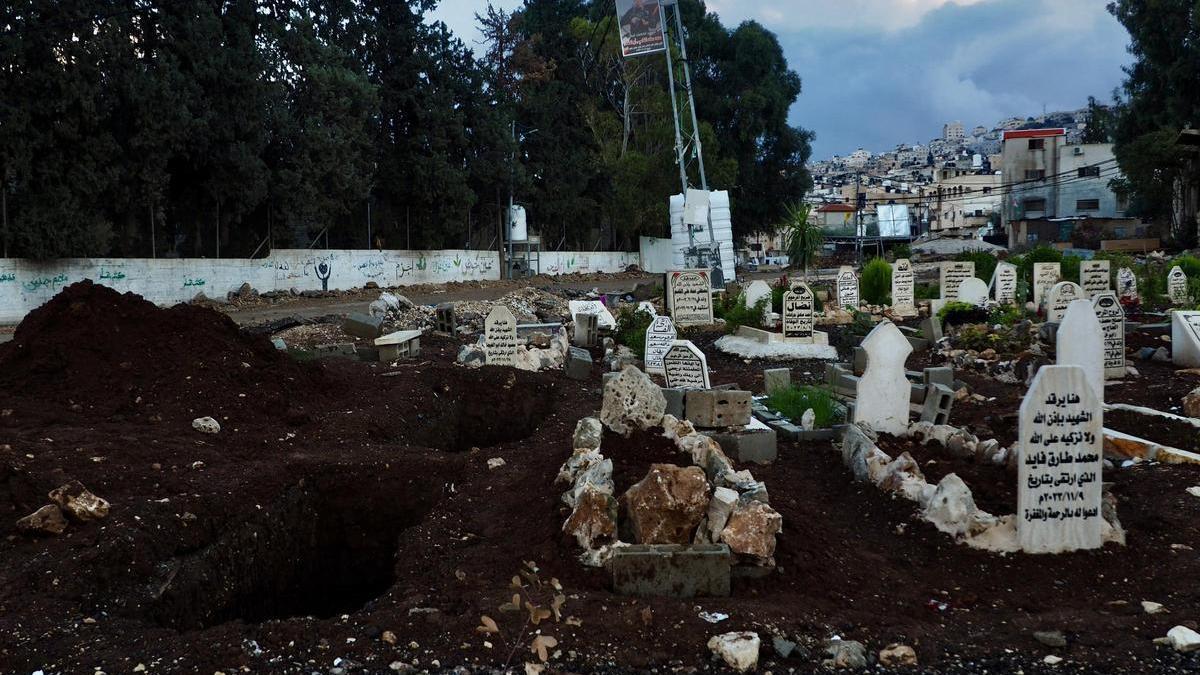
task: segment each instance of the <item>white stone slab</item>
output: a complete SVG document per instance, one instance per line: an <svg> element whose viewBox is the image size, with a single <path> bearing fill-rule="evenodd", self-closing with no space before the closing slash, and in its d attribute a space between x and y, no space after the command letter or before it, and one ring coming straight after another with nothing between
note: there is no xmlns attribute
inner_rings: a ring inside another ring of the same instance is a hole
<svg viewBox="0 0 1200 675"><path fill-rule="evenodd" d="M1100 548L1102 544L1102 409L1082 369L1076 366L1043 366L1037 373L1021 405L1019 418L1017 535L1022 550L1028 553L1057 553L1075 550Z"/></svg>
<svg viewBox="0 0 1200 675"><path fill-rule="evenodd" d="M836 309L842 309L849 307L856 311L860 304L859 280L853 268L849 266L841 266L836 281Z"/></svg>
<svg viewBox="0 0 1200 675"><path fill-rule="evenodd" d="M761 280L755 280L746 285L743 295L746 308L752 307L764 298L768 299L766 305L763 311L764 321L764 325L769 326L768 319L772 312L771 300L772 296L772 291L770 285Z"/></svg>
<svg viewBox="0 0 1200 675"><path fill-rule="evenodd" d="M648 314L652 317L657 316L657 312L655 306L651 302L647 301L641 301L638 306L638 311L642 311Z"/></svg>
<svg viewBox="0 0 1200 675"><path fill-rule="evenodd" d="M374 346L396 345L400 345L423 336L423 330L406 330L402 331L393 332L375 339Z"/></svg>
<svg viewBox="0 0 1200 675"><path fill-rule="evenodd" d="M992 288L994 300L1002 304L1016 304L1018 272L1016 266L1006 262L999 262L993 274Z"/></svg>
<svg viewBox="0 0 1200 675"><path fill-rule="evenodd" d="M669 311L676 326L708 325L713 323L713 310L710 274L708 269L669 270L666 275L666 293Z"/></svg>
<svg viewBox="0 0 1200 675"><path fill-rule="evenodd" d="M863 376L859 379L854 410L854 423L864 423L878 432L900 435L906 432L909 422L911 386L906 377L905 362L913 347L904 335L892 322L885 320L876 326L861 343L867 354L867 363Z"/></svg>
<svg viewBox="0 0 1200 675"><path fill-rule="evenodd" d="M939 269L939 282L941 298L948 301L959 300L958 290L960 285L964 280L975 276L975 266L974 262L951 261L941 263Z"/></svg>
<svg viewBox="0 0 1200 675"><path fill-rule="evenodd" d="M664 370L663 358L677 338L677 330L669 317L663 316L657 316L647 328L645 336L645 350L644 354L645 372L650 373L663 374Z"/></svg>
<svg viewBox="0 0 1200 675"><path fill-rule="evenodd" d="M958 297L958 301L974 305L982 305L988 300L988 285L982 280L972 276L972 277L965 279L959 284L957 291Z"/></svg>
<svg viewBox="0 0 1200 675"><path fill-rule="evenodd" d="M1120 300L1130 303L1135 303L1140 302L1140 296L1138 290L1138 284L1136 275L1131 268L1123 267L1117 271L1117 289Z"/></svg>
<svg viewBox="0 0 1200 675"><path fill-rule="evenodd" d="M498 304L490 311L485 320L484 343L487 364L492 365L513 366L516 362L516 358L519 347L516 327L517 323L513 314L506 306Z"/></svg>
<svg viewBox="0 0 1200 675"><path fill-rule="evenodd" d="M1174 311L1172 315L1172 358L1174 365L1187 368L1200 368L1200 312L1192 311Z"/></svg>
<svg viewBox="0 0 1200 675"><path fill-rule="evenodd" d="M1085 298L1083 291L1079 285L1069 281L1063 281L1054 285L1046 295L1046 317L1048 322L1057 323L1061 322L1070 303L1075 300Z"/></svg>
<svg viewBox="0 0 1200 675"><path fill-rule="evenodd" d="M579 314L595 314L598 318L598 328L604 330L613 330L616 326L616 321L614 316L604 304L598 300L572 300L567 302L572 317Z"/></svg>
<svg viewBox="0 0 1200 675"><path fill-rule="evenodd" d="M782 331L785 341L802 344L813 344L815 303L815 298L813 292L807 285L800 283L784 294L782 318Z"/></svg>
<svg viewBox="0 0 1200 675"><path fill-rule="evenodd" d="M1168 297L1173 305L1180 306L1189 304L1189 300L1187 284L1188 280L1185 274L1180 267L1175 266L1168 272L1167 285Z"/></svg>
<svg viewBox="0 0 1200 675"><path fill-rule="evenodd" d="M1033 282L1032 287L1033 301L1039 308L1045 300L1045 296L1053 286L1061 281L1061 263L1034 263L1033 270Z"/></svg>
<svg viewBox="0 0 1200 675"><path fill-rule="evenodd" d="M1081 262L1080 269L1080 283L1086 298L1093 298L1098 294L1110 290L1110 260L1086 260Z"/></svg>
<svg viewBox="0 0 1200 675"><path fill-rule="evenodd" d="M1123 379L1126 373L1125 334L1125 314L1116 292L1111 290L1097 294L1093 299L1093 308L1103 331L1103 363L1105 379Z"/></svg>
<svg viewBox="0 0 1200 675"><path fill-rule="evenodd" d="M711 389L705 355L689 340L676 340L664 356L664 376L667 388L678 389Z"/></svg>
<svg viewBox="0 0 1200 675"><path fill-rule="evenodd" d="M895 315L904 317L917 315L917 310L915 304L915 281L912 265L910 259L897 259L893 267L891 290L892 310Z"/></svg>
<svg viewBox="0 0 1200 675"><path fill-rule="evenodd" d="M1104 403L1104 331L1089 299L1080 298L1070 302L1056 334L1056 364L1061 365L1074 365L1082 368L1097 400Z"/></svg>
<svg viewBox="0 0 1200 675"><path fill-rule="evenodd" d="M828 345L828 335L820 331L814 331L814 342L810 344L775 341L766 342L742 335L727 335L720 338L714 343L714 347L720 351L744 359L757 359L789 361L810 359L835 361L839 358L836 347Z"/></svg>

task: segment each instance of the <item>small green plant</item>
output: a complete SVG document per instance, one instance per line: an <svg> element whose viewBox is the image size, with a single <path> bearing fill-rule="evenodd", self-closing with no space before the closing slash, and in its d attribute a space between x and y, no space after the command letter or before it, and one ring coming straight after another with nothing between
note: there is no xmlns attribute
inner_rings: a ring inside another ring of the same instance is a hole
<svg viewBox="0 0 1200 675"><path fill-rule="evenodd" d="M736 332L740 326L745 326L762 329L764 325L763 317L772 298L766 297L762 298L752 307L745 307L745 294L728 292L721 295L719 299L714 305L714 315L724 320L726 331L731 334Z"/></svg>
<svg viewBox="0 0 1200 675"><path fill-rule="evenodd" d="M847 327L847 331L851 334L861 336L865 336L874 328L875 324L871 314L854 309L847 308L852 314L853 319L851 324Z"/></svg>
<svg viewBox="0 0 1200 675"><path fill-rule="evenodd" d="M947 303L938 312L938 317L944 326L969 324L988 321L988 313L981 308L969 303L952 301Z"/></svg>
<svg viewBox="0 0 1200 675"><path fill-rule="evenodd" d="M914 298L917 300L930 300L940 298L940 285L936 283L930 284L917 284L914 289Z"/></svg>
<svg viewBox="0 0 1200 675"><path fill-rule="evenodd" d="M863 268L860 282L862 299L869 304L878 305L884 305L889 303L892 275L892 268L886 261L880 258L872 258Z"/></svg>
<svg viewBox="0 0 1200 675"><path fill-rule="evenodd" d="M1168 271L1172 267L1179 266L1188 278L1200 278L1200 259L1193 256L1185 254L1174 259L1167 266Z"/></svg>
<svg viewBox="0 0 1200 675"><path fill-rule="evenodd" d="M968 250L960 253L955 256L955 260L959 262L970 262L974 263L975 273L976 277L986 282L990 282L999 259L992 253L979 250Z"/></svg>
<svg viewBox="0 0 1200 675"><path fill-rule="evenodd" d="M648 312L638 310L636 306L626 305L619 310L614 335L617 342L628 347L636 354L640 355L645 353L645 333L654 318Z"/></svg>
<svg viewBox="0 0 1200 675"><path fill-rule="evenodd" d="M912 252L910 244L898 244L892 248L894 259L911 259Z"/></svg>
<svg viewBox="0 0 1200 675"><path fill-rule="evenodd" d="M1026 318L1025 311L1022 306L1016 305L1000 305L991 310L988 319L989 324L995 325L1012 326L1022 321Z"/></svg>
<svg viewBox="0 0 1200 675"><path fill-rule="evenodd" d="M844 410L826 389L814 386L792 386L776 390L768 396L766 403L767 407L788 418L798 425L803 415L807 410L812 409L815 415L814 428L825 429L842 422L844 418Z"/></svg>

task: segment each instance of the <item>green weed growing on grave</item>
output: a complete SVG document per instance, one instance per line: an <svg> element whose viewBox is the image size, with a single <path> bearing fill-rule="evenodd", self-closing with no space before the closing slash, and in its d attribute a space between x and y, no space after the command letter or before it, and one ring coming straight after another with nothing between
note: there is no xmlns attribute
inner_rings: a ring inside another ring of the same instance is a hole
<svg viewBox="0 0 1200 675"><path fill-rule="evenodd" d="M618 343L624 345L638 355L645 354L645 334L653 319L649 312L639 310L636 306L626 305L618 311L614 337Z"/></svg>
<svg viewBox="0 0 1200 675"><path fill-rule="evenodd" d="M1022 306L1018 305L998 305L989 312L988 322L993 325L998 324L1004 326L1012 326L1026 319L1026 312Z"/></svg>
<svg viewBox="0 0 1200 675"><path fill-rule="evenodd" d="M853 318L851 324L846 328L851 335L865 336L875 327L875 323L871 314L854 309L851 314Z"/></svg>
<svg viewBox="0 0 1200 675"><path fill-rule="evenodd" d="M910 244L899 244L890 249L894 259L911 259L912 253Z"/></svg>
<svg viewBox="0 0 1200 675"><path fill-rule="evenodd" d="M988 321L987 311L973 304L955 301L946 303L938 312L937 316L944 326L969 324Z"/></svg>
<svg viewBox="0 0 1200 675"><path fill-rule="evenodd" d="M869 304L878 305L885 305L889 303L892 277L892 268L883 258L873 258L864 265L860 281L862 299Z"/></svg>
<svg viewBox="0 0 1200 675"><path fill-rule="evenodd" d="M789 276L783 274L775 283L771 288L772 292L772 311L782 314L783 308L783 296L791 288ZM813 302L814 304L814 312L819 313L823 312L823 304L820 299L814 292Z"/></svg>
<svg viewBox="0 0 1200 675"><path fill-rule="evenodd" d="M766 297L761 299L751 307L745 307L745 293L734 293L726 292L714 304L714 316L724 320L726 332L734 334L741 325L760 329L764 328L763 316L772 298Z"/></svg>
<svg viewBox="0 0 1200 675"><path fill-rule="evenodd" d="M844 410L826 389L814 386L791 386L776 390L767 397L766 404L768 408L786 417L799 426L803 414L811 408L815 414L814 428L824 429L840 423L844 420Z"/></svg>
<svg viewBox="0 0 1200 675"><path fill-rule="evenodd" d="M937 283L929 284L917 284L914 289L914 298L917 300L931 300L940 298L940 285Z"/></svg>

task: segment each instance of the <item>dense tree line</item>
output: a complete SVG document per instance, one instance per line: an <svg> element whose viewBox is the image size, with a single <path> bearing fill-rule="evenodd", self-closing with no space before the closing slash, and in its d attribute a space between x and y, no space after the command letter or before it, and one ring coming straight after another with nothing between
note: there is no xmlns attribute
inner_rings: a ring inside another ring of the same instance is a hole
<svg viewBox="0 0 1200 675"><path fill-rule="evenodd" d="M635 247L638 234L666 235L668 195L680 191L663 55L622 60L611 0L529 0L512 15L489 7L478 16L486 39L478 54L428 15L436 0L12 0L0 8L0 168L4 254L34 257L117 255L245 256L274 247L301 246L427 248L493 245L511 187L549 248ZM728 30L696 0L682 2L711 188L731 190L738 235L772 226L811 183L804 170L811 135L787 124L787 111L800 92L800 78L788 68L775 36L752 22Z"/></svg>
<svg viewBox="0 0 1200 675"><path fill-rule="evenodd" d="M1177 244L1187 246L1195 245L1197 235L1195 222L1177 222L1174 203L1177 186L1182 183L1200 181L1200 167L1195 154L1175 144L1179 133L1184 127L1200 128L1200 4L1192 0L1122 0L1109 3L1108 9L1131 34L1130 52L1136 60L1126 70L1126 78L1121 91L1114 95L1116 105L1100 118L1104 131L1096 136L1110 136L1124 176L1114 186L1129 197L1132 213L1170 225Z"/></svg>

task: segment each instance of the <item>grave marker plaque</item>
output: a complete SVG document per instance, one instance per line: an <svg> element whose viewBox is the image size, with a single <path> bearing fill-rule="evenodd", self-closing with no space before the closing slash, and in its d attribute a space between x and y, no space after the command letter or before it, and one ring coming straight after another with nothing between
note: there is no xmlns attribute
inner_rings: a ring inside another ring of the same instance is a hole
<svg viewBox="0 0 1200 675"><path fill-rule="evenodd" d="M815 303L814 294L808 286L802 283L797 285L793 285L791 290L784 294L782 320L784 337L787 342L811 344L814 340L814 323Z"/></svg>
<svg viewBox="0 0 1200 675"><path fill-rule="evenodd" d="M1125 315L1115 291L1105 291L1093 297L1093 306L1103 331L1104 371L1106 380L1123 378L1126 373L1125 336Z"/></svg>
<svg viewBox="0 0 1200 675"><path fill-rule="evenodd" d="M1053 286L1061 281L1061 263L1034 263L1033 272L1033 302L1037 307L1041 307L1046 295Z"/></svg>
<svg viewBox="0 0 1200 675"><path fill-rule="evenodd" d="M615 318L604 303L599 300L572 300L568 302L570 314L574 317L583 314L592 314L598 317L597 324L599 329L604 330L614 330L616 326Z"/></svg>
<svg viewBox="0 0 1200 675"><path fill-rule="evenodd" d="M1136 303L1140 302L1140 297L1138 291L1137 278L1133 270L1127 267L1121 267L1117 273L1117 288L1120 299L1125 302L1132 303Z"/></svg>
<svg viewBox="0 0 1200 675"><path fill-rule="evenodd" d="M1017 268L1009 262L999 262L994 273L993 291L995 300L1002 304L1015 304L1017 292Z"/></svg>
<svg viewBox="0 0 1200 675"><path fill-rule="evenodd" d="M1080 283L1086 298L1093 298L1100 293L1110 290L1110 261L1104 260L1086 260L1081 262L1080 271Z"/></svg>
<svg viewBox="0 0 1200 675"><path fill-rule="evenodd" d="M705 355L689 340L676 340L664 355L664 375L667 389L710 389L709 378Z"/></svg>
<svg viewBox="0 0 1200 675"><path fill-rule="evenodd" d="M1188 288L1188 280L1186 275L1179 266L1175 266L1169 271L1167 283L1169 299L1173 305L1178 306L1185 305L1189 303Z"/></svg>
<svg viewBox="0 0 1200 675"><path fill-rule="evenodd" d="M518 340L516 327L517 323L513 314L505 305L496 305L489 313L485 320L485 341L484 348L486 356L486 363L491 365L514 366L518 348Z"/></svg>
<svg viewBox="0 0 1200 675"><path fill-rule="evenodd" d="M849 266L842 266L839 270L836 282L836 289L837 309L843 309L847 307L857 311L860 302L859 289L859 280L853 268Z"/></svg>
<svg viewBox="0 0 1200 675"><path fill-rule="evenodd" d="M1190 368L1200 368L1200 312L1190 311L1176 311L1171 313L1172 319L1172 360L1175 365Z"/></svg>
<svg viewBox="0 0 1200 675"><path fill-rule="evenodd" d="M861 344L867 355L866 368L858 383L854 414L854 423L865 423L877 432L899 435L907 431L910 407L911 385L906 377L905 364L907 358L913 349L907 338L892 322L885 320L873 328Z"/></svg>
<svg viewBox="0 0 1200 675"><path fill-rule="evenodd" d="M892 310L897 316L915 316L917 312L915 304L914 286L915 282L913 268L909 259L897 259L893 267L893 271L891 288Z"/></svg>
<svg viewBox="0 0 1200 675"><path fill-rule="evenodd" d="M939 282L942 300L954 301L959 299L958 288L964 280L974 277L975 271L975 262L942 262L939 269Z"/></svg>
<svg viewBox="0 0 1200 675"><path fill-rule="evenodd" d="M663 316L656 316L646 330L644 358L646 373L664 374L664 357L677 338L677 330L669 317Z"/></svg>
<svg viewBox="0 0 1200 675"><path fill-rule="evenodd" d="M1093 549L1101 547L1102 453L1102 409L1082 369L1076 366L1045 366L1038 371L1020 409L1017 530L1019 545L1027 553L1056 553L1082 549Z"/></svg>
<svg viewBox="0 0 1200 675"><path fill-rule="evenodd" d="M1046 311L1047 321L1054 323L1061 323L1071 301L1084 298L1083 290L1079 285L1069 281L1063 281L1054 285L1047 294L1046 299L1047 313Z"/></svg>
<svg viewBox="0 0 1200 675"><path fill-rule="evenodd" d="M695 269L693 270L675 270L667 273L667 293L668 307L675 325L680 327L692 325L708 325L713 323L712 293L709 269Z"/></svg>

